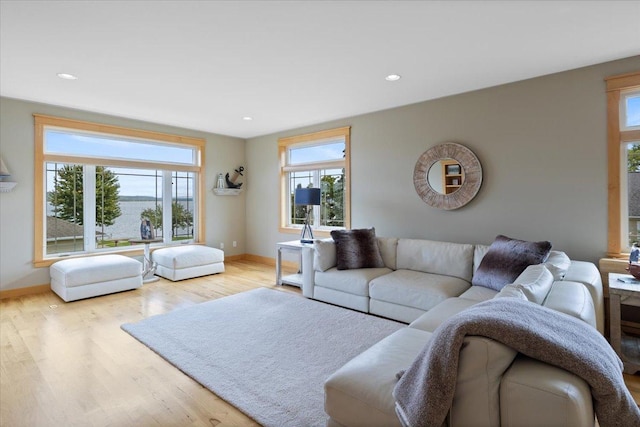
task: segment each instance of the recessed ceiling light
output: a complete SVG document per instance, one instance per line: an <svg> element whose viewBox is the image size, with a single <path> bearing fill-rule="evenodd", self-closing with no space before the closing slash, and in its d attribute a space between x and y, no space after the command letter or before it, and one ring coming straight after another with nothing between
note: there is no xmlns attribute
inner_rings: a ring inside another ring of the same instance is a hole
<svg viewBox="0 0 640 427"><path fill-rule="evenodd" d="M246 116L242 117L242 120L247 121L252 121L253 119L253 118L249 116Z"/></svg>
<svg viewBox="0 0 640 427"><path fill-rule="evenodd" d="M395 74L391 74L387 76L384 78L388 81L396 81L400 79L402 77L399 75Z"/></svg>
<svg viewBox="0 0 640 427"><path fill-rule="evenodd" d="M62 79L71 80L76 80L79 78L76 76L71 74L65 73L58 73L57 76Z"/></svg>

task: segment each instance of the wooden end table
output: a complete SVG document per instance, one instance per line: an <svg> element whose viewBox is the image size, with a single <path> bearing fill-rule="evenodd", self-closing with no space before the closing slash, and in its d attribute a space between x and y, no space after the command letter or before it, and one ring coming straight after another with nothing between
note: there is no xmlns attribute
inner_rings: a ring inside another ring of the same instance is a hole
<svg viewBox="0 0 640 427"><path fill-rule="evenodd" d="M610 341L613 348L620 357L624 364L624 372L628 374L634 374L640 370L640 347L638 338L630 337L623 337L621 327L621 304L640 307L640 281L635 280L633 276L625 274L609 273L610 331Z"/></svg>

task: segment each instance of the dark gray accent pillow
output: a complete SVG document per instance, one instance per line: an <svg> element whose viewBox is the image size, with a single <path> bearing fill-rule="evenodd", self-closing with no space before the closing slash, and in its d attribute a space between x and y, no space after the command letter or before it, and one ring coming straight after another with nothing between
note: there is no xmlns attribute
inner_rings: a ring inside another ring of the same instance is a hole
<svg viewBox="0 0 640 427"><path fill-rule="evenodd" d="M331 236L335 242L336 250L337 270L343 270L365 268L376 268L385 266L380 252L375 234L375 227L368 229L336 230L331 231Z"/></svg>
<svg viewBox="0 0 640 427"><path fill-rule="evenodd" d="M472 285L487 287L494 290L499 291L508 284L513 283L518 276L530 265L543 263L547 258L551 249L551 243L547 241L535 242L531 242L513 239L502 235L498 235L483 258L479 266L472 279Z"/></svg>

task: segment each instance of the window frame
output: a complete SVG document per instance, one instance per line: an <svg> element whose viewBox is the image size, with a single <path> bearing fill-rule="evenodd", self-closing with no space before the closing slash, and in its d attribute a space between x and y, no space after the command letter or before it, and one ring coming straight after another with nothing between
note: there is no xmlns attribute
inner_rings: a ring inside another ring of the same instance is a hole
<svg viewBox="0 0 640 427"><path fill-rule="evenodd" d="M350 176L350 126L343 127L288 137L278 138L279 174L279 182L280 190L279 201L280 211L279 232L284 233L300 233L302 226L292 226L288 220L288 203L289 198L288 185L288 173L293 171L332 169L344 168L345 183L343 189L344 204L343 208L344 220L344 228L351 229ZM312 162L288 167L287 155L290 147L298 145L322 145L323 140L329 142L337 138L344 138L345 146L345 152L344 159L331 161ZM314 227L313 232L316 237L329 237L333 227Z"/></svg>
<svg viewBox="0 0 640 427"><path fill-rule="evenodd" d="M98 166L139 168L172 171L194 172L197 176L195 181L197 198L196 214L198 219L197 224L197 238L193 243L201 243L205 237L204 198L205 194L204 177L205 143L204 139L89 122L38 114L34 114L34 147L35 151L34 162L34 256L33 263L35 267L46 267L61 259L72 258L95 255L105 251L73 253L64 256L46 255L43 247L46 216L45 196L46 186L46 163L53 162L75 164L85 164ZM47 128L59 128L70 132L91 133L98 135L136 139L163 144L180 145L185 145L196 149L196 157L193 165L166 163L166 168L159 167L164 163L133 160L123 160L108 158L76 156L45 153L45 132ZM138 255L143 253L142 248L134 247L124 247L107 252L131 255Z"/></svg>
<svg viewBox="0 0 640 427"><path fill-rule="evenodd" d="M622 207L622 202L626 200L626 195L622 193L626 190L626 179L624 182L623 165L623 153L626 154L626 144L640 140L640 130L633 129L629 130L622 129L621 116L623 109L621 103L625 93L631 91L640 89L640 71L606 78L607 112L607 146L608 168L608 233L607 256L615 258L628 258L626 241L623 237L623 220L628 222L628 218L622 218L627 209Z"/></svg>
<svg viewBox="0 0 640 427"><path fill-rule="evenodd" d="M631 89L620 90L620 111L624 113L620 115L620 130L625 131L640 130L640 124L628 126L627 125L625 120L627 115L627 104L625 101L633 95L634 98L640 98L640 88L631 88Z"/></svg>

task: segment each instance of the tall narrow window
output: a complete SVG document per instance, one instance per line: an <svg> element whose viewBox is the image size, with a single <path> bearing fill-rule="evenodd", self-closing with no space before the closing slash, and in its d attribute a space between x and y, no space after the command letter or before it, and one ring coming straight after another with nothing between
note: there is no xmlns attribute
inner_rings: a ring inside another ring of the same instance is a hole
<svg viewBox="0 0 640 427"><path fill-rule="evenodd" d="M310 220L315 234L326 235L331 229L350 228L349 182L350 127L345 127L309 134L279 139L280 170L281 176L281 216L280 230L284 232L298 232L305 220L306 208L294 204L295 188L321 188L321 206L314 206L310 214Z"/></svg>
<svg viewBox="0 0 640 427"><path fill-rule="evenodd" d="M162 245L178 240L196 241L204 236L204 226L201 217L202 173L201 168L204 140L36 115L36 186L35 265L46 265L58 257L86 253L128 250L131 240L152 236L163 240Z"/></svg>
<svg viewBox="0 0 640 427"><path fill-rule="evenodd" d="M623 250L629 250L634 243L640 243L640 138L635 141L621 141L623 145L623 158L626 174L621 174L621 187L627 189L626 194L626 201L622 208L622 212L627 221L623 222L623 235L625 236ZM640 90L634 91L622 92L620 108L621 113L620 122L621 132L637 131L640 130ZM628 225L625 230L624 225ZM630 139L633 139L632 133Z"/></svg>
<svg viewBox="0 0 640 427"><path fill-rule="evenodd" d="M622 233L626 236L624 249L630 249L633 243L640 243L640 141L632 143L625 144L624 154L626 158L626 176L623 174L624 181L621 186L626 186L627 190L626 193L627 197L624 205L623 214L626 214L628 228Z"/></svg>
<svg viewBox="0 0 640 427"><path fill-rule="evenodd" d="M194 235L193 223L195 214L194 183L194 174L189 172L172 172L172 179L173 186L172 197L172 218L171 237L172 241L185 240L193 239Z"/></svg>
<svg viewBox="0 0 640 427"><path fill-rule="evenodd" d="M46 233L46 254L71 253L84 251L83 203L82 194L84 169L82 165L55 163L47 163L46 164L46 219L45 223Z"/></svg>
<svg viewBox="0 0 640 427"><path fill-rule="evenodd" d="M608 206L608 256L617 257L626 257L633 243L640 241L640 72L607 78L607 104L608 172L609 179Z"/></svg>

